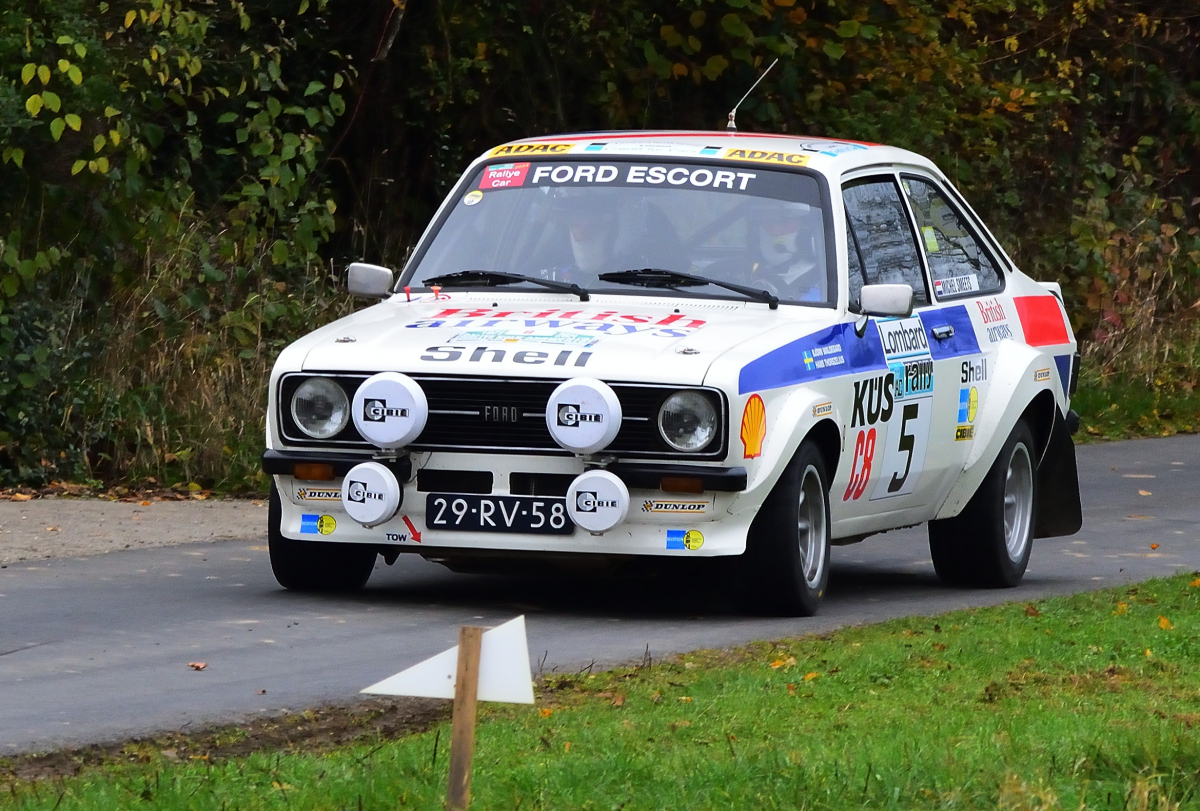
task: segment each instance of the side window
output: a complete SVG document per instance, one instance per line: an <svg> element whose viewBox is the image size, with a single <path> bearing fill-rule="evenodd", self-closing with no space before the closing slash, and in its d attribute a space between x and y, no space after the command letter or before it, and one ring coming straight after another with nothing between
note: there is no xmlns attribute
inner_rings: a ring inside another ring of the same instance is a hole
<svg viewBox="0 0 1200 811"><path fill-rule="evenodd" d="M854 182L843 187L843 198L852 238L851 245L857 244L862 264L862 272L867 284L885 283L910 285L914 293L914 306L923 306L929 303L920 256L904 204L894 181L889 178Z"/></svg>
<svg viewBox="0 0 1200 811"><path fill-rule="evenodd" d="M932 183L913 177L904 177L902 184L918 223L936 294L939 298L963 294L998 292L1003 284L996 264L972 233L965 218L952 206L946 196Z"/></svg>

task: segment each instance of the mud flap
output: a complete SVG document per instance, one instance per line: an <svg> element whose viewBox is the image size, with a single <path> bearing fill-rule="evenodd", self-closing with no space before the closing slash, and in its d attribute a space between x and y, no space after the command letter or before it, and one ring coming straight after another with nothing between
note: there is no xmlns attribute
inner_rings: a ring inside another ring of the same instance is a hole
<svg viewBox="0 0 1200 811"><path fill-rule="evenodd" d="M1074 445L1064 418L1055 407L1055 417L1050 438L1038 468L1038 497L1035 530L1035 538L1065 536L1075 534L1082 527L1082 512L1080 499L1079 482Z"/></svg>

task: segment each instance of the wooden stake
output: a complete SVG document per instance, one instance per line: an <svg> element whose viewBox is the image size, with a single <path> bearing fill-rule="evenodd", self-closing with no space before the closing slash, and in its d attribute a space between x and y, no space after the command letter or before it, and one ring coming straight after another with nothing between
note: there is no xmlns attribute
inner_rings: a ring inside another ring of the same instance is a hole
<svg viewBox="0 0 1200 811"><path fill-rule="evenodd" d="M452 720L452 732L449 767L449 780L446 807L448 811L467 811L470 800L470 787L475 731L481 643L484 627L462 626L460 630L456 681Z"/></svg>

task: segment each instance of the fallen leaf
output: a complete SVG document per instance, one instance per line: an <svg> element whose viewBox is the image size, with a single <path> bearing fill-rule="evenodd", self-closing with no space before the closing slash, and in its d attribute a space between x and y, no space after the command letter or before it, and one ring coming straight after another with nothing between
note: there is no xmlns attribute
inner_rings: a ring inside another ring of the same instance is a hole
<svg viewBox="0 0 1200 811"><path fill-rule="evenodd" d="M1165 630L1171 630L1173 626L1169 619L1162 615L1158 615L1158 625L1160 629Z"/></svg>
<svg viewBox="0 0 1200 811"><path fill-rule="evenodd" d="M934 643L932 647L937 651L942 651L946 650L947 645L940 643Z"/></svg>
<svg viewBox="0 0 1200 811"><path fill-rule="evenodd" d="M662 700L662 695L660 691L656 691L652 693L651 698L652 703L659 704Z"/></svg>
<svg viewBox="0 0 1200 811"><path fill-rule="evenodd" d="M1113 614L1120 615L1126 615L1128 607L1127 603L1118 601L1117 607Z"/></svg>
<svg viewBox="0 0 1200 811"><path fill-rule="evenodd" d="M1138 493L1143 496L1148 496L1152 495L1151 491L1149 491L1142 489L1138 489Z"/></svg>
<svg viewBox="0 0 1200 811"><path fill-rule="evenodd" d="M1025 606L1024 612L1027 616L1034 617L1040 617L1041 613L1033 604L1029 604Z"/></svg>
<svg viewBox="0 0 1200 811"><path fill-rule="evenodd" d="M1189 583L1190 587L1200 587L1200 578L1198 578Z"/></svg>
<svg viewBox="0 0 1200 811"><path fill-rule="evenodd" d="M60 527L51 525L53 526L45 526L45 530L49 532L60 532Z"/></svg>
<svg viewBox="0 0 1200 811"><path fill-rule="evenodd" d="M1151 542L1150 547L1153 550L1155 550L1160 547L1158 543L1152 543Z"/></svg>
<svg viewBox="0 0 1200 811"><path fill-rule="evenodd" d="M613 698L611 704L613 706L620 707L624 705L625 701L625 694L617 693Z"/></svg>
<svg viewBox="0 0 1200 811"><path fill-rule="evenodd" d="M796 695L796 686L792 683L788 683L786 686L787 690L790 695Z"/></svg>
<svg viewBox="0 0 1200 811"><path fill-rule="evenodd" d="M549 717L553 714L553 709L549 708L540 708L539 711L540 716L544 718Z"/></svg>
<svg viewBox="0 0 1200 811"><path fill-rule="evenodd" d="M564 751L569 751L571 747L571 741L566 741L564 747Z"/></svg>
<svg viewBox="0 0 1200 811"><path fill-rule="evenodd" d="M204 670L207 666L207 662L189 662L187 666L194 670L199 671Z"/></svg>
<svg viewBox="0 0 1200 811"><path fill-rule="evenodd" d="M804 681L806 682L811 681L819 677L819 673L815 672L810 672L804 675Z"/></svg>
<svg viewBox="0 0 1200 811"><path fill-rule="evenodd" d="M267 691L265 689L261 689L256 692L257 695L265 695Z"/></svg>
<svg viewBox="0 0 1200 811"><path fill-rule="evenodd" d="M669 728L673 733L677 728L690 727L692 722L686 720L681 720L681 721L670 723Z"/></svg>
<svg viewBox="0 0 1200 811"><path fill-rule="evenodd" d="M33 498L31 495L20 493L14 493L11 500L21 502L30 500Z"/></svg>
<svg viewBox="0 0 1200 811"><path fill-rule="evenodd" d="M689 696L682 696L677 699L681 703L692 703L693 699Z"/></svg>
<svg viewBox="0 0 1200 811"><path fill-rule="evenodd" d="M143 500L139 502L140 507L141 506L151 506L151 501L147 500Z"/></svg>

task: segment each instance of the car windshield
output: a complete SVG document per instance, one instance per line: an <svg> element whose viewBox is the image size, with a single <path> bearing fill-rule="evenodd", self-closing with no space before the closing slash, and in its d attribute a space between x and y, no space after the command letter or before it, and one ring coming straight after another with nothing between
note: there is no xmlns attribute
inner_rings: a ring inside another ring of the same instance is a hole
<svg viewBox="0 0 1200 811"><path fill-rule="evenodd" d="M703 278L766 292L786 303L828 306L836 293L835 272L827 252L827 226L817 179L806 174L724 164L641 161L577 161L494 163L483 166L461 191L433 237L405 270L400 284L419 287L428 279L445 286L538 289L531 282L500 276L509 274L571 284L592 292L746 298L730 288L703 284ZM655 275L615 273L646 268L669 272ZM671 273L700 277L700 281L671 277Z"/></svg>

